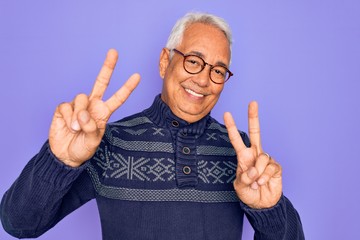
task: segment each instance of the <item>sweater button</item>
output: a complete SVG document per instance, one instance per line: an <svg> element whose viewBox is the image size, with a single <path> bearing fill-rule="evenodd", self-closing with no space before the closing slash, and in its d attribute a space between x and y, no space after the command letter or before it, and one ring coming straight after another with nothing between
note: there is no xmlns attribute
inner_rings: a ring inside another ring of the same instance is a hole
<svg viewBox="0 0 360 240"><path fill-rule="evenodd" d="M190 154L190 148L188 147L184 147L182 150L183 153L186 154Z"/></svg>
<svg viewBox="0 0 360 240"><path fill-rule="evenodd" d="M173 127L179 127L179 122L174 120L171 122L171 123Z"/></svg>
<svg viewBox="0 0 360 240"><path fill-rule="evenodd" d="M183 173L187 175L189 175L191 172L191 168L188 166L184 166L183 169Z"/></svg>

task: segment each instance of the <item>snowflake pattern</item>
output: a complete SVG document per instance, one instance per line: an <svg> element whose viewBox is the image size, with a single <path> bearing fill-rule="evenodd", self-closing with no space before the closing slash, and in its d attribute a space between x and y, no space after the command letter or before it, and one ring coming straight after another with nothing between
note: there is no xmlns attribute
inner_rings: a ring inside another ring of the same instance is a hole
<svg viewBox="0 0 360 240"><path fill-rule="evenodd" d="M173 159L167 158L147 158L141 157L136 159L135 157L131 156L126 157L120 154L109 153L105 147L105 152L101 152L97 154L100 158L94 158L97 160L97 164L103 171L102 175L106 178L120 178L130 180L150 181L154 182L161 181L163 182L168 181L173 181L175 178L175 163ZM111 155L111 157L107 156Z"/></svg>
<svg viewBox="0 0 360 240"><path fill-rule="evenodd" d="M120 154L111 154L112 157L106 157L109 155L103 152L97 154L102 159L98 159L97 164L103 171L102 175L107 178L121 178L129 180L149 181L156 182L160 181L163 182L175 180L175 160L168 158L147 158L141 157L136 159L132 156L128 156L126 157ZM231 161L210 161L200 160L198 163L199 180L207 184L225 184L232 183L235 178L237 164ZM108 151L106 147L104 151Z"/></svg>
<svg viewBox="0 0 360 240"><path fill-rule="evenodd" d="M219 183L223 184L226 183L230 183L234 181L237 167L236 163L229 161L208 161L200 160L198 164L199 176L200 179L205 183L217 184Z"/></svg>
<svg viewBox="0 0 360 240"><path fill-rule="evenodd" d="M154 176L153 181L170 181L175 179L175 163L172 159L158 158L160 159L154 158L155 164L153 165L148 165L148 174L152 174Z"/></svg>

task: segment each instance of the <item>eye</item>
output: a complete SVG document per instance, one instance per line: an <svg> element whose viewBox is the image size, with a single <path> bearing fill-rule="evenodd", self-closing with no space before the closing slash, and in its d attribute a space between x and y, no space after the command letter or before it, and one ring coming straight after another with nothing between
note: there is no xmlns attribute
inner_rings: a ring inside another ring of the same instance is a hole
<svg viewBox="0 0 360 240"><path fill-rule="evenodd" d="M186 62L188 65L197 66L201 65L200 61L197 59L192 57L188 57L186 60Z"/></svg>
<svg viewBox="0 0 360 240"><path fill-rule="evenodd" d="M226 71L225 68L221 67L215 67L214 66L213 71L216 75L218 75L222 77L226 75Z"/></svg>

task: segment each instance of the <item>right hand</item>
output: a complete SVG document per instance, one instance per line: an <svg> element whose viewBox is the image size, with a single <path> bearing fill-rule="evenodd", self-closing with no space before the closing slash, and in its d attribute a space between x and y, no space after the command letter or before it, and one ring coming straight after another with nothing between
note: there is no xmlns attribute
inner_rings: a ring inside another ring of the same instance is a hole
<svg viewBox="0 0 360 240"><path fill-rule="evenodd" d="M50 148L53 153L59 160L72 167L77 167L92 157L100 143L105 131L106 125L112 113L122 105L139 83L140 79L140 74L133 74L117 92L106 101L101 100L109 83L117 61L118 55L117 50L110 49L107 54L105 61L96 80L90 95L80 94L76 96L72 102L68 102L58 105L54 114L49 133L49 142Z"/></svg>

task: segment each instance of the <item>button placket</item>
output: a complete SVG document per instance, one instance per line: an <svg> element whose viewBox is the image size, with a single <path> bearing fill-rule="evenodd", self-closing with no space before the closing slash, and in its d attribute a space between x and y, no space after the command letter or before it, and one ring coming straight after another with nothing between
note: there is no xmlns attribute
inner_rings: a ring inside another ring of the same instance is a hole
<svg viewBox="0 0 360 240"><path fill-rule="evenodd" d="M198 183L197 163L196 156L196 135L190 134L185 130L180 128L176 138L177 143L176 164L177 173L176 177L179 188L186 187L195 187ZM183 133L187 133L185 137Z"/></svg>

